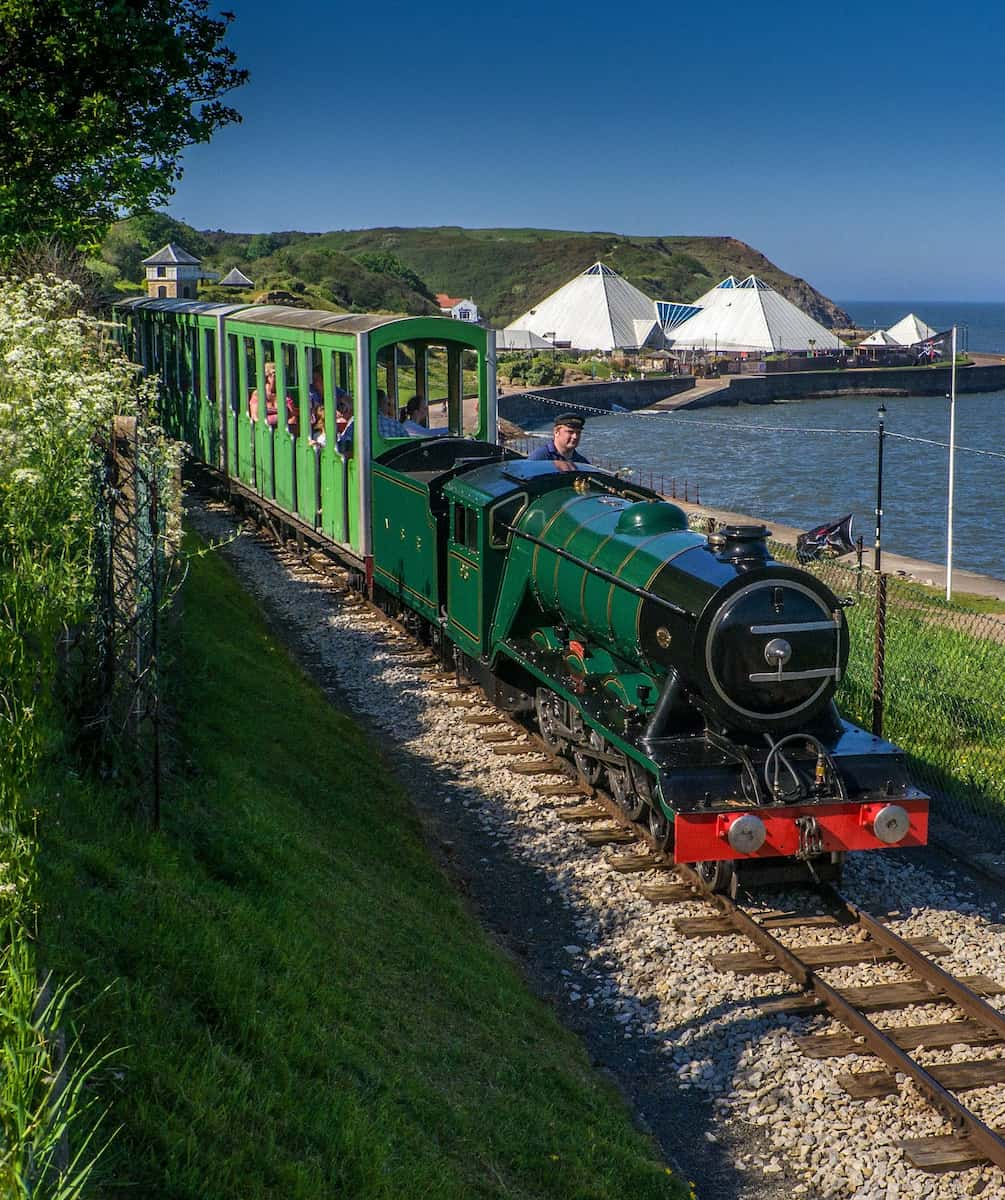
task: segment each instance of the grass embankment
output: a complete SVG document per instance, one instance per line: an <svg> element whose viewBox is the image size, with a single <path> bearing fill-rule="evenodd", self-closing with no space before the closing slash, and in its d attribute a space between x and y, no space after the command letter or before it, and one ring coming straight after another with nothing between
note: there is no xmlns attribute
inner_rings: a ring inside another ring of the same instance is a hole
<svg viewBox="0 0 1005 1200"><path fill-rule="evenodd" d="M85 979L87 1039L126 1047L99 1079L121 1130L98 1168L100 1194L249 1200L255 1197L683 1197L688 1191L659 1163L653 1144L633 1127L616 1093L593 1074L581 1047L528 992L516 970L492 945L431 860L406 796L384 767L371 741L327 702L277 645L218 555L194 560L185 602L175 775L160 834L132 825L109 796L71 786L45 824L42 935L49 966Z"/></svg>

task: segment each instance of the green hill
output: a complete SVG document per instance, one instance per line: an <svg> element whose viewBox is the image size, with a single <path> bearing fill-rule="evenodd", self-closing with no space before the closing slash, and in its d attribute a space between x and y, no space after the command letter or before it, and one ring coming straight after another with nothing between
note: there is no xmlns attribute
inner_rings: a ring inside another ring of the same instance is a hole
<svg viewBox="0 0 1005 1200"><path fill-rule="evenodd" d="M172 239L203 258L205 267L224 273L235 265L256 282L256 293L284 290L312 305L370 311L434 312L436 292L474 299L485 319L502 326L598 260L604 262L655 299L693 300L730 273L740 278L754 273L826 326L850 325L847 315L804 280L787 274L747 244L729 237L627 236L605 232L577 232L534 229L384 228L310 234L294 232L246 234L194 230L162 215L154 214L121 222L111 230L101 251L106 270L125 280L140 280L139 260Z"/></svg>

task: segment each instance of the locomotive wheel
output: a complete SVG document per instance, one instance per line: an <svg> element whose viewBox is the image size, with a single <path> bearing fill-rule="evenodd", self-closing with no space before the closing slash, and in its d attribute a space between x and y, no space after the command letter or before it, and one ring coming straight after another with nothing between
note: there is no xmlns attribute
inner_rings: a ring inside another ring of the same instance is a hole
<svg viewBox="0 0 1005 1200"><path fill-rule="evenodd" d="M648 814L648 824L649 832L657 849L662 852L669 848L672 832L672 825L659 806L658 800L654 798L649 805Z"/></svg>
<svg viewBox="0 0 1005 1200"><path fill-rule="evenodd" d="M724 892L728 889L734 874L734 866L731 860L706 860L695 863L695 869L705 890L710 893Z"/></svg>
<svg viewBox="0 0 1005 1200"><path fill-rule="evenodd" d="M603 763L583 750L573 747L573 760L579 772L590 785L594 785L599 781L604 769ZM586 740L588 745L602 752L606 752L607 746L605 739L595 730L590 728Z"/></svg>
<svg viewBox="0 0 1005 1200"><path fill-rule="evenodd" d="M626 759L623 766L607 764L607 776L612 796L618 806L629 820L636 821L642 817L646 808L646 798L639 790L633 769L635 764Z"/></svg>
<svg viewBox="0 0 1005 1200"><path fill-rule="evenodd" d="M538 726L543 740L554 751L559 754L564 754L568 747L568 741L555 731L559 723L559 718L556 710L562 703L560 699L546 688L538 688L535 697L535 707Z"/></svg>

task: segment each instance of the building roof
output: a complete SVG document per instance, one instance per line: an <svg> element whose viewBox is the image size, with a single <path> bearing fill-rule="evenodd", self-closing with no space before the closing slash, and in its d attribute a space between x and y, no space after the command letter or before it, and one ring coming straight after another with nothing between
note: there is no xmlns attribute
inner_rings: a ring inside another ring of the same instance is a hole
<svg viewBox="0 0 1005 1200"><path fill-rule="evenodd" d="M913 313L909 313L894 325L888 328L886 332L895 343L905 347L911 346L936 336L938 332L930 327Z"/></svg>
<svg viewBox="0 0 1005 1200"><path fill-rule="evenodd" d="M462 302L462 298L454 298L445 293L437 293L435 296L436 303L442 309L450 309Z"/></svg>
<svg viewBox="0 0 1005 1200"><path fill-rule="evenodd" d="M597 262L508 325L507 330L524 329L545 338L549 344L556 342L568 343L574 349L609 351L617 349L637 349L639 344L635 321L647 321L647 328L656 322L655 302L606 265Z"/></svg>
<svg viewBox="0 0 1005 1200"><path fill-rule="evenodd" d="M496 332L496 350L519 350L554 349L553 344L529 330L508 328Z"/></svg>
<svg viewBox="0 0 1005 1200"><path fill-rule="evenodd" d="M221 286L248 287L254 287L253 281L235 267L222 278L219 282Z"/></svg>
<svg viewBox="0 0 1005 1200"><path fill-rule="evenodd" d="M885 330L877 330L859 343L860 346L871 347L899 346L901 344Z"/></svg>
<svg viewBox="0 0 1005 1200"><path fill-rule="evenodd" d="M751 275L738 283L732 276L700 298L701 310L669 332L668 337L675 349L685 348L758 353L844 349L844 343L830 330L820 324L756 276Z"/></svg>
<svg viewBox="0 0 1005 1200"><path fill-rule="evenodd" d="M193 256L181 247L174 243L168 243L153 255L143 260L141 265L199 265L201 260Z"/></svg>

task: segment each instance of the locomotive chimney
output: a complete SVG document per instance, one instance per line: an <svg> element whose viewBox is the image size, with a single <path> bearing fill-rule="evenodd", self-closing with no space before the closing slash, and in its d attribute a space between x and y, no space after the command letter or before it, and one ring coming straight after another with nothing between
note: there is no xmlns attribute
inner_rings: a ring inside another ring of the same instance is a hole
<svg viewBox="0 0 1005 1200"><path fill-rule="evenodd" d="M769 531L764 525L742 525L734 524L722 526L707 537L709 547L719 560L733 562L739 567L753 567L770 559L766 542Z"/></svg>

